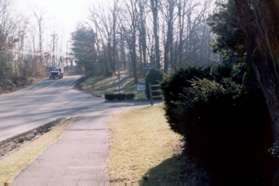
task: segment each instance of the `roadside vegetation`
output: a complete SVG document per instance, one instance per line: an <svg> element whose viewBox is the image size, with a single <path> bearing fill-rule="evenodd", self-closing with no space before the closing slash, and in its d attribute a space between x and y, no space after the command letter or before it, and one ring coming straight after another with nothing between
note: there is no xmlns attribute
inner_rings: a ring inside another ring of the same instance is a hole
<svg viewBox="0 0 279 186"><path fill-rule="evenodd" d="M201 3L193 3L189 0L175 1L165 0L161 1L155 0L125 0L123 1L113 0L106 6L104 6L103 11L98 10L98 4L91 9L91 13L89 19L79 26L72 35L73 44L72 49L77 64L84 73L86 77L90 77L83 87L88 90L93 90L97 94L102 94L106 88L111 93L119 90L114 82L118 79L118 75L125 71L128 78L126 82L120 83L124 92L134 90L137 84L143 81L147 74L151 69L162 70L166 73L170 73L174 72L178 69L193 65L202 66L218 63L218 57L213 51L210 46L210 41L214 39L207 24L207 17L209 13L209 7L213 4L206 0ZM103 84L94 82L100 77L111 81L108 86L106 80Z"/></svg>
<svg viewBox="0 0 279 186"><path fill-rule="evenodd" d="M0 3L0 39L1 37L0 46L0 94L3 93L16 90L18 88L23 87L32 83L34 77L31 66L32 61L27 61L28 56L23 56L23 45L21 48L21 55L16 55L15 49L16 51L23 42L23 39L18 37L20 36L17 33L25 26L22 24L18 24L14 18L12 17L11 12L10 2L6 0L1 0Z"/></svg>
<svg viewBox="0 0 279 186"><path fill-rule="evenodd" d="M265 1L258 4L250 3L246 1L230 1L217 3L218 11L208 18L208 22L216 36L214 45L215 51L220 53L223 60L222 64L214 67L202 68L195 67L182 69L167 78L162 85L165 99L167 119L172 129L183 136L186 143L184 155L195 161L195 163L205 168L209 177L209 184L215 186L227 186L242 185L265 186L278 185L278 136L274 135L278 129L276 117L273 112L278 112L273 101L277 102L278 98L278 79L275 80L273 76L269 77L268 72L278 75L278 65L274 57L278 55L277 44L272 45L274 40L272 31L268 29L275 25L279 26L277 21L273 22L268 10L272 11L273 7L269 7ZM260 20L256 15L260 12L267 17ZM260 38L264 40L259 42Z"/></svg>
<svg viewBox="0 0 279 186"><path fill-rule="evenodd" d="M258 89L250 89L245 85L238 81L239 77L231 75L236 72L229 67L223 66L214 69L201 69L191 68L186 70L182 70L164 82L163 87L166 106L166 111L168 120L172 129L185 137L185 154L207 170L210 175L210 184L215 185L265 185L271 178L267 179L262 173L264 165L268 166L270 162L270 158L268 154L268 147L272 146L270 123L268 117L268 111L263 97Z"/></svg>
<svg viewBox="0 0 279 186"><path fill-rule="evenodd" d="M65 71L74 74L78 71L75 67L73 58L67 54L67 57L57 51L62 50L59 46L58 40L60 39L57 34L48 31L50 21L47 18L46 14L37 9L31 10L25 16L25 13L15 11L18 5L16 1L4 0L0 0L0 94L17 90L33 83L48 76L48 73L50 69L65 67Z"/></svg>
<svg viewBox="0 0 279 186"><path fill-rule="evenodd" d="M135 96L135 100L144 100L146 99L145 94L146 93L137 91L137 88L133 78L128 75L126 74L128 73L123 72L122 74L121 72L121 77L117 76L112 76L108 77L102 76L89 76L84 78L76 87L80 89L95 96L102 97L108 94L120 93L127 94L134 94Z"/></svg>
<svg viewBox="0 0 279 186"><path fill-rule="evenodd" d="M164 116L164 111L162 106L156 106L154 107L143 107L129 110L113 116L109 125L111 131L110 144L110 151L108 163L108 171L111 182L120 183L133 183L165 180L166 181L179 181L183 168L184 162L178 158L173 158L180 155L182 148L181 136L172 132ZM165 166L160 167L152 172L147 172L163 163L163 162L169 160Z"/></svg>
<svg viewBox="0 0 279 186"><path fill-rule="evenodd" d="M143 90L137 90L137 85L132 77L127 74L127 72L122 72L120 76L113 76L109 77L101 76L90 76L82 78L76 87L84 91L99 97L102 97L107 95L117 97L117 94L131 95L130 94L134 95L134 99L131 100L142 101L144 101L148 99L149 99L150 95L149 90L149 86L152 85L156 84L160 85L163 79L164 75L161 71L153 69L152 69L146 74L145 78L139 80L144 88Z"/></svg>
<svg viewBox="0 0 279 186"><path fill-rule="evenodd" d="M164 72L166 76L162 86L164 94L167 120L172 130L183 136L185 147L182 156L188 157L197 164L205 169L209 177L208 184L215 186L250 185L257 186L265 186L278 185L279 129L279 80L278 69L279 43L278 11L279 5L277 0L266 0L258 1L238 0L216 1L213 12L211 12L211 1L198 2L187 0L174 1L170 0L127 0L122 3L118 0L114 0L110 7L101 13L93 8L90 23L78 28L73 35L74 46L73 50L78 62L86 74L97 76L101 74L107 77L116 76L121 70L126 70L135 83L153 69ZM122 152L145 149L147 153L157 148L151 145L157 140L150 141L139 140L140 146L135 141L130 148L122 149L125 145L130 146L129 142L137 139L143 135L142 131L149 135L149 130L161 121L146 121L147 125L138 125L134 127L146 127L133 136L123 129L121 137L115 135L115 140L124 139L121 143L112 146L112 158L119 152L123 158L115 159L113 163L118 161L122 163L116 166L109 165L111 170L118 166L129 165L128 158L134 159L133 163L143 164L150 161L147 157L144 161L140 157L145 156L145 152L141 151L126 157ZM130 170L135 167L125 167L112 173L113 179L136 180L142 177L145 168L134 177L117 176L125 169ZM132 117L126 116L121 123L138 120L142 121L147 116L138 111L137 115L130 113ZM163 152L158 151L156 155L160 157ZM124 127L130 129L132 124ZM148 144L141 144L141 141Z"/></svg>

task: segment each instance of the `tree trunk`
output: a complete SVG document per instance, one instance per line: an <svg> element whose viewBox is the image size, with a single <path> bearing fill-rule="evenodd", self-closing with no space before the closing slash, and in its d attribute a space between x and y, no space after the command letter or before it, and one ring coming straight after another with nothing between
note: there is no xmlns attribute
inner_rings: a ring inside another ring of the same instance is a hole
<svg viewBox="0 0 279 186"><path fill-rule="evenodd" d="M131 37L128 42L130 42L129 47L130 45L130 50L132 66L132 71L134 78L135 83L138 83L138 76L137 53L137 39L138 17L138 13L136 7L136 3L134 0L130 0L130 4L128 5L130 17L131 19L130 31Z"/></svg>
<svg viewBox="0 0 279 186"><path fill-rule="evenodd" d="M121 33L120 48L120 55L121 55L120 59L122 62L121 68L125 70L127 70L127 63L126 59L125 46L125 37L123 35L125 34Z"/></svg>
<svg viewBox="0 0 279 186"><path fill-rule="evenodd" d="M158 0L151 0L151 6L153 18L153 25L154 43L154 58L155 67L158 69L160 69L161 66L160 61L160 44L159 27L159 4Z"/></svg>
<svg viewBox="0 0 279 186"><path fill-rule="evenodd" d="M257 80L265 97L272 122L273 137L274 141L273 150L273 154L277 159L279 156L279 76L278 72L279 68L278 64L279 56L279 19L278 21L279 13L279 2L276 0L263 0L259 2L255 2L251 3L247 0L235 0L238 11L240 25L246 35L247 55L248 55L247 59L251 65L257 77ZM279 185L279 181L278 176L275 176L273 185Z"/></svg>
<svg viewBox="0 0 279 186"><path fill-rule="evenodd" d="M178 3L178 24L179 32L178 41L178 45L176 55L177 55L176 66L176 70L182 67L182 58L184 45L183 44L183 37L185 22L185 1L183 0L179 0Z"/></svg>
<svg viewBox="0 0 279 186"><path fill-rule="evenodd" d="M175 5L173 0L169 0L168 2L167 25L167 37L165 47L165 61L164 70L167 74L168 72L170 67L173 67L173 36L174 18L174 11Z"/></svg>
<svg viewBox="0 0 279 186"><path fill-rule="evenodd" d="M117 40L116 36L117 32L118 14L118 0L114 0L113 4L114 2L112 13L112 54L111 58L112 70L113 74L115 74L117 69L116 68L116 63L118 62L117 59Z"/></svg>
<svg viewBox="0 0 279 186"><path fill-rule="evenodd" d="M138 82L137 65L137 61L136 50L136 32L137 31L133 30L132 37L132 54L131 58L132 57L133 73L135 83L137 84Z"/></svg>
<svg viewBox="0 0 279 186"><path fill-rule="evenodd" d="M141 61L140 59L141 65L141 74L144 75L144 66L147 65L147 47L146 34L146 19L145 6L147 6L143 3L146 3L142 0L140 0L139 2L138 0L139 8L139 43L140 53Z"/></svg>

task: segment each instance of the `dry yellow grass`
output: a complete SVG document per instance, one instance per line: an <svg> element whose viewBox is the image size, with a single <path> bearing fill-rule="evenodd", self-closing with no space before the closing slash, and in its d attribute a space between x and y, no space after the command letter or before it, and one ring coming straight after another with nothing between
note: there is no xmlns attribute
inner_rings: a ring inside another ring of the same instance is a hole
<svg viewBox="0 0 279 186"><path fill-rule="evenodd" d="M3 183L11 183L15 177L33 161L42 153L45 151L48 146L56 142L59 138L63 132L68 122L65 122L55 127L49 132L43 135L31 142L25 144L17 150L14 151L9 154L1 159L0 160L0 186L5 184Z"/></svg>
<svg viewBox="0 0 279 186"><path fill-rule="evenodd" d="M177 153L180 146L181 136L177 135L170 129L164 116L164 112L162 106L157 106L155 107L149 107L133 109L114 116L113 117L109 125L111 130L111 146L108 164L108 170L111 181L116 182L122 181L125 182L139 182L151 170L156 166L158 170L154 169L159 175L161 171L168 173L173 170L166 170L172 167L166 164L171 163L173 168L174 164L177 163L172 157ZM159 170L162 167L164 170Z"/></svg>

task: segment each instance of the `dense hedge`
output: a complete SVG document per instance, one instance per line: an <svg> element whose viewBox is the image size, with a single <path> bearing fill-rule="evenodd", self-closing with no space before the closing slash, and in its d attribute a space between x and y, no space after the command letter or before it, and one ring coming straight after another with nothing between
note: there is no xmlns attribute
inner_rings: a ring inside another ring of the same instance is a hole
<svg viewBox="0 0 279 186"><path fill-rule="evenodd" d="M166 115L172 129L184 136L186 141L185 152L194 160L207 168L211 179L211 185L218 185L222 186L231 185L269 185L265 181L269 180L266 174L270 167L266 167L268 161L270 157L268 149L271 145L271 133L269 117L266 105L263 97L259 91L248 91L247 89L232 78L232 70L221 67L214 70L210 69L201 69L191 68L180 71L168 79L164 81L162 88L164 93L166 109Z"/></svg>
<svg viewBox="0 0 279 186"><path fill-rule="evenodd" d="M129 94L124 94L120 93L118 94L105 94L105 99L108 101L130 101L134 100L135 96L136 95L131 93Z"/></svg>

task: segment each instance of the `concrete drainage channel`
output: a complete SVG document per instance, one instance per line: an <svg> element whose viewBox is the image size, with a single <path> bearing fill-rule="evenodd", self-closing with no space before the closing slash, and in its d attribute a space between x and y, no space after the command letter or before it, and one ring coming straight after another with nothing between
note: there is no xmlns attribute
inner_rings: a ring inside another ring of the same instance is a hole
<svg viewBox="0 0 279 186"><path fill-rule="evenodd" d="M63 119L58 119L50 122L46 124L31 130L16 136L5 140L0 142L0 158L4 156L10 152L18 148L20 148L20 146L26 142L31 141L39 137L48 132L54 127L64 123L72 119L70 118L61 118Z"/></svg>

